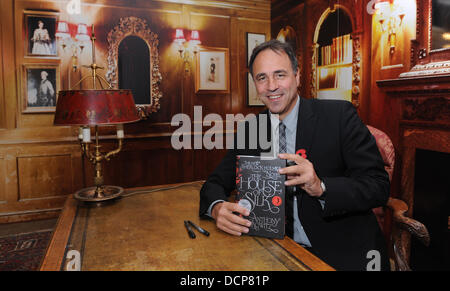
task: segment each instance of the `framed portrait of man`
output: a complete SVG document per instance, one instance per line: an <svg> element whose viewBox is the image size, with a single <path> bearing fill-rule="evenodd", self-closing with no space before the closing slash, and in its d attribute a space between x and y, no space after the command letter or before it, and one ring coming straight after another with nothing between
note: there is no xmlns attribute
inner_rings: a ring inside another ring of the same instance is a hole
<svg viewBox="0 0 450 291"><path fill-rule="evenodd" d="M209 92L218 93L230 93L229 68L229 48L200 47L197 54L196 67L195 89L196 93L205 93Z"/></svg>
<svg viewBox="0 0 450 291"><path fill-rule="evenodd" d="M37 12L33 11L25 11L24 18L25 38L24 42L27 56L52 57L56 57L58 52L57 47L57 43L55 34L58 18L58 13L41 11Z"/></svg>
<svg viewBox="0 0 450 291"><path fill-rule="evenodd" d="M23 90L22 106L24 114L25 113L54 112L56 107L57 93L60 89L59 65L45 64L25 64L23 67L23 86L22 84Z"/></svg>

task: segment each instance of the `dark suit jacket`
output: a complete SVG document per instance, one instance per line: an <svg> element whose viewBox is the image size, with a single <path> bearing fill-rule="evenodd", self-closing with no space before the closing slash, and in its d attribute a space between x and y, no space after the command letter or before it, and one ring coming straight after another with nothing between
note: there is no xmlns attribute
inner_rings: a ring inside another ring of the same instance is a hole
<svg viewBox="0 0 450 291"><path fill-rule="evenodd" d="M322 179L326 185L325 206L323 210L318 199L310 196L303 190L299 190L298 211L300 220L317 256L338 270L364 270L373 257L366 258L370 250L379 250L381 257L381 270L389 270L385 241L372 209L386 204L389 197L389 179L374 138L358 116L352 104L345 101L306 99L301 98L296 138L296 150L302 149L306 150L307 159L313 164L318 177ZM230 149L220 164L208 178L200 191L200 216L204 216L211 203L219 199L227 200L229 195L235 188L235 175L236 155L259 155L263 151L258 145L258 149ZM292 228L292 223L288 222L286 228ZM262 114L267 114L267 110L258 116L259 121Z"/></svg>

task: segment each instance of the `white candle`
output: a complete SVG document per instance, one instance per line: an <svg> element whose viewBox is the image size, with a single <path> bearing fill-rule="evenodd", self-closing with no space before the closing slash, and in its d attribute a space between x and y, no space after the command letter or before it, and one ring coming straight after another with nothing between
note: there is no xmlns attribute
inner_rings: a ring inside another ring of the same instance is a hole
<svg viewBox="0 0 450 291"><path fill-rule="evenodd" d="M117 135L118 139L123 139L124 137L124 131L123 124L119 124L118 126L117 124Z"/></svg>
<svg viewBox="0 0 450 291"><path fill-rule="evenodd" d="M83 127L80 126L79 129L78 139L81 140L83 140Z"/></svg>
<svg viewBox="0 0 450 291"><path fill-rule="evenodd" d="M92 142L91 141L91 134L90 127L83 127L83 142L88 143Z"/></svg>

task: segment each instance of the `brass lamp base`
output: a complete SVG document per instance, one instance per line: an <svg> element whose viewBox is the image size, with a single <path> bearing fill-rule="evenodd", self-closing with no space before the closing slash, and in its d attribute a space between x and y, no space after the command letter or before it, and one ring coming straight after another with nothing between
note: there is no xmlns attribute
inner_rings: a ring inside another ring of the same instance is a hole
<svg viewBox="0 0 450 291"><path fill-rule="evenodd" d="M78 191L74 194L74 198L81 201L88 202L100 202L117 198L123 194L124 190L122 187L116 186L106 185L98 187L91 187L82 189Z"/></svg>

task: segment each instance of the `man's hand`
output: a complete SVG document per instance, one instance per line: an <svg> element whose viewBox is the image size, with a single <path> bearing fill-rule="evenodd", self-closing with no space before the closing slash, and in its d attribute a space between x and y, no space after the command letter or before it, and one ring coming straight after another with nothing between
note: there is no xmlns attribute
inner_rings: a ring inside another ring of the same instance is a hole
<svg viewBox="0 0 450 291"><path fill-rule="evenodd" d="M248 216L250 211L240 206L236 203L224 202L220 202L215 204L211 212L212 217L215 219L217 227L222 230L230 234L234 235L239 236L243 233L248 233L251 222L233 213L233 212L241 214L244 216Z"/></svg>
<svg viewBox="0 0 450 291"><path fill-rule="evenodd" d="M279 174L286 174L287 180L285 183L286 186L293 186L297 185L311 196L315 197L319 197L323 194L323 190L320 184L321 182L316 173L314 169L313 165L309 160L305 159L299 155L293 154L279 154L278 157L282 159L294 161L296 165L286 167L279 170Z"/></svg>

